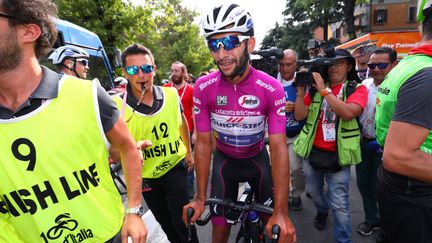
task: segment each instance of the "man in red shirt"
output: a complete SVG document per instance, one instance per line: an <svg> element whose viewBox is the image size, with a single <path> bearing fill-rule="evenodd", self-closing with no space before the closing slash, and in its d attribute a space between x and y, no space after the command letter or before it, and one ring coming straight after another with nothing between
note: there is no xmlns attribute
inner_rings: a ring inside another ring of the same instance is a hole
<svg viewBox="0 0 432 243"><path fill-rule="evenodd" d="M177 89L183 108L185 117L186 117L188 124L189 131L191 135L191 144L193 145L195 141L194 125L193 114L193 85L189 84L186 80L188 79L188 73L186 65L178 61L172 63L171 69L171 73L170 82L162 86L167 87L174 87ZM194 194L194 174L192 168L188 173L188 190L189 198L192 198Z"/></svg>
<svg viewBox="0 0 432 243"><path fill-rule="evenodd" d="M319 230L325 229L328 212L332 210L334 221L334 237L337 242L351 242L351 224L349 204L350 165L361 162L360 145L360 129L356 117L360 115L367 103L367 90L365 86L356 84L355 60L348 51L343 49L337 49L332 65L327 68L328 79L324 80L319 73L312 73L314 81L306 95L304 84L298 83L297 88L297 94L294 111L296 120L308 119L294 144L295 152L304 158L303 167L308 188L312 195L317 211L317 215L315 219L315 227ZM327 186L327 192L324 191L324 181Z"/></svg>

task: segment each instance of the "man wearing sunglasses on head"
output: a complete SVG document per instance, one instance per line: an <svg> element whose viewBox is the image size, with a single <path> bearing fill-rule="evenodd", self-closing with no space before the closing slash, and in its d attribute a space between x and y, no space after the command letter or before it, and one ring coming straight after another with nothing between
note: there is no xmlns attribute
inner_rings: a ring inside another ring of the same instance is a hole
<svg viewBox="0 0 432 243"><path fill-rule="evenodd" d="M194 86L194 110L197 133L194 155L195 155L198 192L193 202L185 206L183 212L183 219L186 223L186 212L189 207L196 209L191 221L195 222L204 210L212 149L211 143L213 135L217 144L213 156L213 172L211 186L211 197L237 199L238 183L247 181L254 191L256 202L274 205L274 214L269 218L265 218L267 235L271 235L271 226L275 224L281 226L280 242L295 242L296 238L294 226L288 217L288 202L289 166L285 132L286 119L284 110L285 100L284 90L279 81L249 65L250 55L255 46L253 23L251 16L245 9L235 4L224 4L211 10L209 14L204 16L202 28L211 54L219 70L199 79ZM230 226L224 217L223 208L219 207L210 209L217 215L212 218L213 227L212 242L227 242L230 231ZM267 121L271 154L272 168L270 168L268 153L264 145L264 136Z"/></svg>
<svg viewBox="0 0 432 243"><path fill-rule="evenodd" d="M149 49L139 44L132 44L125 49L121 56L124 76L129 81L125 92L114 97L117 107L121 110L129 130L137 142L142 141L146 144L142 152L144 160L142 171L143 184L142 189L142 194L148 206L166 234L170 242L187 243L187 229L182 220L182 208L189 202L187 184L187 171L193 167L193 160L189 136L188 124L176 89L172 87L163 87L154 85L154 77L156 73L156 67L153 54ZM192 242L198 242L195 227L193 227Z"/></svg>
<svg viewBox="0 0 432 243"><path fill-rule="evenodd" d="M362 197L365 216L365 221L358 225L356 231L364 236L371 235L373 230L378 230L380 221L378 209L378 203L376 198L377 188L377 170L381 163L383 150L376 141L375 128L375 114L376 98L379 87L387 75L397 64L397 51L388 47L383 47L374 50L367 65L372 78L365 79L362 83L368 90L368 101L366 106L359 118L361 125L361 152L362 162L356 165L356 174L357 184Z"/></svg>
<svg viewBox="0 0 432 243"><path fill-rule="evenodd" d="M87 77L87 73L89 69L89 60L88 62L89 54L85 50L79 47L67 45L66 46L62 46L56 49L47 59L52 60L52 63L57 66L59 72L62 73L84 79Z"/></svg>

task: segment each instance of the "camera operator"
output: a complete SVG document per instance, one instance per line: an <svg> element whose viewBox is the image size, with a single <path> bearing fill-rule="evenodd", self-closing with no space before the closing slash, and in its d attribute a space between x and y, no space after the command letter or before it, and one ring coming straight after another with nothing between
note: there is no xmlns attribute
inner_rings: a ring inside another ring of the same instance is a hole
<svg viewBox="0 0 432 243"><path fill-rule="evenodd" d="M285 112L287 120L286 127L286 138L289 155L291 181L289 206L295 210L301 210L302 206L301 195L305 190L305 178L303 170L302 160L298 155L294 153L294 145L293 143L302 129L304 122L302 121L297 121L294 117L294 103L296 99L297 91L294 82L295 73L298 59L298 54L293 50L287 49L283 51L283 58L279 60L279 69L278 80L282 83L285 93L286 102L285 107Z"/></svg>
<svg viewBox="0 0 432 243"><path fill-rule="evenodd" d="M336 242L351 242L351 225L349 203L349 197L350 165L358 164L361 160L360 145L360 128L356 117L360 115L367 103L367 89L363 85L359 85L353 80L355 75L355 61L348 51L343 49L336 49L333 61L328 69L328 82L324 81L320 73L312 72L314 83L310 85L316 89L311 89L305 94L305 84L297 84L297 98L295 104L295 119L300 120L307 119L301 132L294 143L295 152L304 158L303 165L308 187L317 208L317 214L315 220L315 227L319 230L325 229L329 209L331 208L334 215L334 235ZM323 192L324 179L328 187L328 193Z"/></svg>

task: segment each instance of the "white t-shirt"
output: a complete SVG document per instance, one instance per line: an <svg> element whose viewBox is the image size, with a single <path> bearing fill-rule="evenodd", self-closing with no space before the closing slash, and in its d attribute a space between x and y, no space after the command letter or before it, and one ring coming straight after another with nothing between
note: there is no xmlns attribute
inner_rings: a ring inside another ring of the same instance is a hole
<svg viewBox="0 0 432 243"><path fill-rule="evenodd" d="M359 119L361 124L362 124L362 130L361 132L362 136L369 138L374 138L376 137L375 132L375 117L376 103L376 99L378 87L374 85L373 78L368 78L363 81L362 84L365 85L368 91L368 101L366 106Z"/></svg>

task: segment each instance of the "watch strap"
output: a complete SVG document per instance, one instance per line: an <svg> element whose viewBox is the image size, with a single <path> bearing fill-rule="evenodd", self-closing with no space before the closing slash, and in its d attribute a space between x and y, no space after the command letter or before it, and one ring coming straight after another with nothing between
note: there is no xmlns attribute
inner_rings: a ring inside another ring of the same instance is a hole
<svg viewBox="0 0 432 243"><path fill-rule="evenodd" d="M138 206L130 208L126 208L125 211L126 214L135 214L140 216L144 215L144 207L143 209L142 205L138 205Z"/></svg>
<svg viewBox="0 0 432 243"><path fill-rule="evenodd" d="M331 89L327 87L328 88L326 88L323 90L322 90L319 92L321 97L324 97L332 93Z"/></svg>

